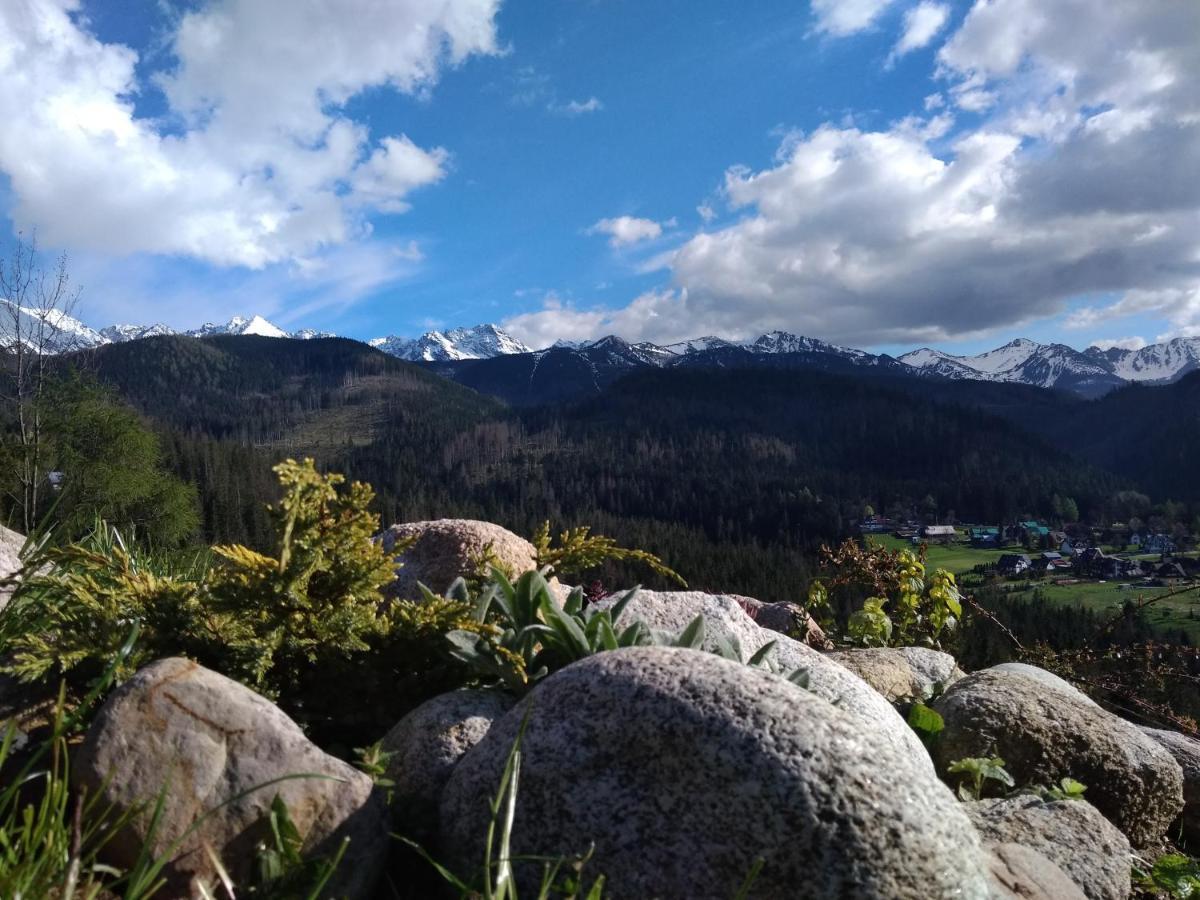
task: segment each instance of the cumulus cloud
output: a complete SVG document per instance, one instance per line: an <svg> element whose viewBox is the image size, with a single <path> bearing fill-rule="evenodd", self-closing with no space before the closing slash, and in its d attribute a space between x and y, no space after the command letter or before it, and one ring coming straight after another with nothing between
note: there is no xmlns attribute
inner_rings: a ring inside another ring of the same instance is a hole
<svg viewBox="0 0 1200 900"><path fill-rule="evenodd" d="M474 54L497 53L494 17L500 0L403 0L385 5L361 0L335 6L315 0L222 0L187 12L175 22L167 47L168 66L147 79L133 49L99 41L87 28L78 0L15 0L0 7L0 170L9 177L18 225L38 225L46 242L83 251L184 255L213 263L255 268L304 257L364 233L363 212L402 212L412 191L444 177L447 151L421 148L400 133L372 142L366 127L345 115L344 103L369 86L419 94L429 91L442 70ZM166 104L165 114L153 120L135 114L134 99L158 91Z"/></svg>
<svg viewBox="0 0 1200 900"><path fill-rule="evenodd" d="M816 18L816 27L818 31L839 37L846 36L863 30L871 26L882 12L889 6L892 0L812 0L812 10Z"/></svg>
<svg viewBox="0 0 1200 900"><path fill-rule="evenodd" d="M890 57L893 60L910 52L927 46L944 27L949 17L950 8L946 4L924 0L906 12L904 16L904 30Z"/></svg>
<svg viewBox="0 0 1200 900"><path fill-rule="evenodd" d="M593 96L585 101L572 100L564 104L558 105L551 104L551 111L557 112L567 116L574 117L600 111L604 108L604 104L597 98Z"/></svg>
<svg viewBox="0 0 1200 900"><path fill-rule="evenodd" d="M625 307L615 310L599 308L579 308L551 294L544 300L542 309L509 317L502 324L503 329L529 346L536 348L546 347L561 339L571 341L591 340L610 334L621 336L659 334L663 325L669 330L686 311L683 297L677 290L645 292Z"/></svg>
<svg viewBox="0 0 1200 900"><path fill-rule="evenodd" d="M1093 341L1090 346L1096 347L1101 350L1106 350L1115 348L1134 351L1139 350L1147 346L1147 341L1143 338L1135 336L1130 337L1103 339Z"/></svg>
<svg viewBox="0 0 1200 900"><path fill-rule="evenodd" d="M608 235L610 246L616 248L660 237L663 232L662 224L649 219L626 216L612 218L603 218L587 229L586 233Z"/></svg>
<svg viewBox="0 0 1200 900"><path fill-rule="evenodd" d="M1200 4L1164 0L1099 5L1083 0L993 0L977 3L938 52L935 80L947 106L876 130L829 124L787 137L772 164L759 170L734 165L725 174L722 196L740 218L726 227L693 235L669 259L674 289L669 300L639 298L643 328L630 338L671 339L707 332L741 337L780 327L859 345L936 341L973 336L1060 314L1081 297L1112 296L1114 301L1076 311L1072 321L1090 324L1125 315L1152 314L1170 322L1176 335L1200 330L1200 93Z"/></svg>

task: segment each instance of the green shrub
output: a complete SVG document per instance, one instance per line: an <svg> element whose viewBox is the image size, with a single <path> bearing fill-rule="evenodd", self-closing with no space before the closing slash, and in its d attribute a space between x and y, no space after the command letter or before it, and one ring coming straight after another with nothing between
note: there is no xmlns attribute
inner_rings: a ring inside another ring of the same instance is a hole
<svg viewBox="0 0 1200 900"><path fill-rule="evenodd" d="M962 615L962 598L953 575L941 568L928 575L923 556L907 550L892 551L873 544L864 547L849 539L835 551L823 547L821 565L827 578L813 582L809 589L809 611L828 633L837 633L834 603L853 609L848 618L844 636L850 642L866 646L908 646L918 644L939 648L942 637L956 628Z"/></svg>
<svg viewBox="0 0 1200 900"><path fill-rule="evenodd" d="M557 576L574 577L595 569L607 561L631 561L643 564L655 573L686 588L687 584L683 577L669 567L658 557L644 550L619 547L612 538L600 535L592 535L586 526L566 530L559 535L557 545L552 542L550 531L550 524L547 520L532 538L536 553L536 562L539 569L550 568Z"/></svg>

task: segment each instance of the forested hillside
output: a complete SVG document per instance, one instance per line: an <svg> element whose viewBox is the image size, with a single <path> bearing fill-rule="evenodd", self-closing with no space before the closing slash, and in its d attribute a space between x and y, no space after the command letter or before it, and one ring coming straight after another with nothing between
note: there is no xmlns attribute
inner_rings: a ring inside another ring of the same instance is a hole
<svg viewBox="0 0 1200 900"><path fill-rule="evenodd" d="M377 487L379 511L386 522L450 516L484 517L526 534L548 517L557 526L588 524L623 541L661 553L700 586L732 585L772 600L788 596L812 566L816 548L846 536L865 508L963 520L996 521L1024 515L1052 515L1055 495L1073 497L1083 518L1104 519L1112 494L1141 484L1135 476L1108 473L1051 444L1054 434L1028 424L1093 406L1052 392L1018 386L858 376L793 367L641 369L582 399L537 407L507 407L433 373L344 339L296 341L248 337L196 339L172 336L103 348L87 361L93 372L148 418L162 438L167 465L200 491L204 538L262 543L267 523L260 510L275 490L268 467L281 457L307 455Z"/></svg>

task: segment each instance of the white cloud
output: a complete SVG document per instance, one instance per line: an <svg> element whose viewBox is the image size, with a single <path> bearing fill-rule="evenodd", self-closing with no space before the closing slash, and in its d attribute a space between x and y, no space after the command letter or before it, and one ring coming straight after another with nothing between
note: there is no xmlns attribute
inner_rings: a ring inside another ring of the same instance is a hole
<svg viewBox="0 0 1200 900"><path fill-rule="evenodd" d="M947 4L923 0L918 5L908 10L904 16L904 30L892 53L890 58L894 59L913 51L927 46L943 28L948 20L950 10Z"/></svg>
<svg viewBox="0 0 1200 900"><path fill-rule="evenodd" d="M1150 316L1169 322L1175 335L1200 330L1200 91L1200 4L1153 0L1132 4L1097 4L1080 0L980 0L939 51L936 77L952 107L984 115L951 117L947 112L907 118L879 130L832 124L786 137L774 162L758 170L736 165L725 174L723 196L741 219L721 229L694 234L669 259L675 291L670 301L639 298L642 316L609 315L609 320L643 325L627 337L667 340L708 332L742 337L779 327L858 345L951 340L1060 315L1081 297L1113 296L1114 301L1076 309L1067 322L1083 329L1120 316Z"/></svg>
<svg viewBox="0 0 1200 900"><path fill-rule="evenodd" d="M638 297L627 306L617 310L598 308L581 309L562 301L551 293L544 302L541 310L517 315L504 320L501 327L527 345L536 348L546 347L561 339L575 341L595 339L610 334L625 336L657 333L662 318L677 322L684 311L683 299L678 291L650 291Z"/></svg>
<svg viewBox="0 0 1200 900"><path fill-rule="evenodd" d="M593 96L585 101L572 100L562 105L551 105L551 111L558 112L564 115L573 117L600 111L604 108L604 104L597 98Z"/></svg>
<svg viewBox="0 0 1200 900"><path fill-rule="evenodd" d="M663 225L653 220L628 216L621 216L613 218L605 218L598 221L585 232L589 234L600 234L609 235L609 245L616 248L660 237L663 232ZM665 224L669 227L674 224L674 220L670 220Z"/></svg>
<svg viewBox="0 0 1200 900"><path fill-rule="evenodd" d="M1135 336L1130 337L1102 339L1095 340L1090 345L1102 350L1106 350L1114 348L1125 350L1139 350L1147 346L1147 341L1143 338Z"/></svg>
<svg viewBox="0 0 1200 900"><path fill-rule="evenodd" d="M817 20L816 26L817 30L835 36L846 36L867 29L893 0L812 0L811 6Z"/></svg>
<svg viewBox="0 0 1200 900"><path fill-rule="evenodd" d="M314 0L223 0L186 13L176 23L168 44L169 68L148 81L139 74L137 54L127 47L101 42L88 32L78 0L15 0L0 7L0 170L9 176L18 226L37 225L48 244L113 254L151 253L184 255L219 264L258 267L304 257L363 234L362 212L403 212L410 191L444 177L446 151L422 149L401 134L372 143L365 126L348 119L341 105L367 87L384 87L417 94L430 90L441 70L473 54L497 52L494 19L499 0L406 0L382 5L364 0L334 6ZM168 113L156 121L135 116L133 98L157 90L167 99Z"/></svg>

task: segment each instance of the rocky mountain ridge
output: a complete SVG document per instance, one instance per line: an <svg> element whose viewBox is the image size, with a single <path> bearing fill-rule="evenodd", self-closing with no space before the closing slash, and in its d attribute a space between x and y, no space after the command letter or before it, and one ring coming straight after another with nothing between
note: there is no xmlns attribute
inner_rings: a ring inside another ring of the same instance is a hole
<svg viewBox="0 0 1200 900"><path fill-rule="evenodd" d="M1200 338L1179 338L1137 349L1088 347L1084 352L1060 343L1042 344L1022 337L989 351L973 355L957 355L925 347L894 358L779 330L740 342L711 335L663 345L647 342L631 343L613 334L591 341L560 340L545 349L534 350L493 323L431 332L413 338L393 334L365 341L372 347L410 362L449 363L531 354L534 364L549 352L580 354L580 364L625 370L644 366L662 367L680 364L732 365L748 357L801 354L811 360L823 358L833 363L872 367L923 377L1025 384L1096 397L1128 383L1166 384L1200 368ZM51 352L60 352L177 333L201 338L212 335L251 335L299 339L335 337L335 333L306 329L289 332L259 315L234 317L226 323L209 323L180 333L161 323L146 325L116 324L97 331L70 316L61 314L48 321ZM0 316L0 343L13 327ZM37 313L27 309L20 313L27 321Z"/></svg>

